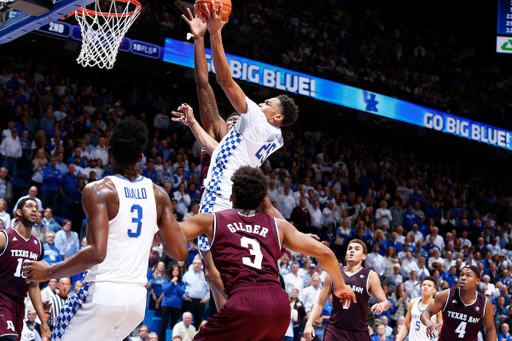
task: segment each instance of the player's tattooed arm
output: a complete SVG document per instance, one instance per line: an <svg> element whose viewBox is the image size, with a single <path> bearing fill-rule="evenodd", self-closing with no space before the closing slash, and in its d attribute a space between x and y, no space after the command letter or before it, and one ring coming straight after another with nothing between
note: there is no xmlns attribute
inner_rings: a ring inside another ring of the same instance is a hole
<svg viewBox="0 0 512 341"><path fill-rule="evenodd" d="M208 83L208 87L198 88L199 101L200 105L200 110L201 122L205 131L217 141L220 141L227 134L228 130L226 122L220 117L217 104L213 90Z"/></svg>

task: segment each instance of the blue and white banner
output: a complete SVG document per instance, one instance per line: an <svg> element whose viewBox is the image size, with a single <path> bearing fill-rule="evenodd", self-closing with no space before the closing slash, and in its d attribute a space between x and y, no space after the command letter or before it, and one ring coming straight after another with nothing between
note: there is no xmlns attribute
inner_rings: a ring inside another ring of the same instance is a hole
<svg viewBox="0 0 512 341"><path fill-rule="evenodd" d="M319 100L425 128L435 130L467 139L484 143L503 149L512 150L512 132L485 124L412 103L313 76L237 56L226 54L233 78L239 80L291 93L298 94ZM164 47L140 41L124 38L119 50L190 68L194 68L194 48L193 44L167 38ZM62 22L55 22L39 28L39 31L67 38L81 40L80 27ZM209 72L214 72L211 50L205 49Z"/></svg>
<svg viewBox="0 0 512 341"><path fill-rule="evenodd" d="M512 150L511 142L512 132L464 118L390 97L371 92L358 88L342 84L275 66L228 54L226 54L233 78L288 92L294 93L387 118L442 132L491 145L497 147ZM193 68L194 64L194 46L191 44L166 38L166 43L163 60L167 62ZM209 72L214 72L210 48L205 48Z"/></svg>

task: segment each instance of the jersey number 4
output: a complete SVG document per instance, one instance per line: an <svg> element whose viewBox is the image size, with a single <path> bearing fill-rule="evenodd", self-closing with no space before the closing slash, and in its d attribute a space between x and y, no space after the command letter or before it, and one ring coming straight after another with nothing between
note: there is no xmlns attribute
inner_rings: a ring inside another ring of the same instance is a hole
<svg viewBox="0 0 512 341"><path fill-rule="evenodd" d="M459 334L458 337L463 339L466 332L466 330L467 322L461 322L455 331L455 333L457 333Z"/></svg>
<svg viewBox="0 0 512 341"><path fill-rule="evenodd" d="M255 256L254 261L249 257L242 257L242 263L245 265L261 270L262 261L263 259L263 255L261 251L260 244L257 240L246 237L242 237L240 241L242 247L250 249L249 250L250 255Z"/></svg>
<svg viewBox="0 0 512 341"><path fill-rule="evenodd" d="M132 223L138 224L137 225L135 232L132 228L128 229L128 236L132 238L136 238L140 236L141 232L142 221L143 213L142 207L138 205L133 205L131 208L131 213L136 212L136 213L135 217L132 217Z"/></svg>

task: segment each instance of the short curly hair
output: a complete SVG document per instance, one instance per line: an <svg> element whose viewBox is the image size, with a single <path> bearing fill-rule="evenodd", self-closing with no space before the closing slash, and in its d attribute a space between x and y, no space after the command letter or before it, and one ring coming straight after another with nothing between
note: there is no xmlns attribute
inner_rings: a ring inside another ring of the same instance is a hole
<svg viewBox="0 0 512 341"><path fill-rule="evenodd" d="M243 166L236 171L231 178L233 184L232 188L233 202L236 208L253 210L259 207L267 194L267 190L268 186L266 178L258 168L253 168L249 166Z"/></svg>
<svg viewBox="0 0 512 341"><path fill-rule="evenodd" d="M119 120L112 130L110 144L112 156L117 163L123 165L133 165L137 163L148 141L147 134L148 136L148 130L141 122L134 119L125 119L123 120Z"/></svg>
<svg viewBox="0 0 512 341"><path fill-rule="evenodd" d="M294 124L298 117L298 107L295 103L293 99L286 95L281 95L277 97L279 99L282 109L282 113L284 117L283 122L282 120L281 126L288 126Z"/></svg>

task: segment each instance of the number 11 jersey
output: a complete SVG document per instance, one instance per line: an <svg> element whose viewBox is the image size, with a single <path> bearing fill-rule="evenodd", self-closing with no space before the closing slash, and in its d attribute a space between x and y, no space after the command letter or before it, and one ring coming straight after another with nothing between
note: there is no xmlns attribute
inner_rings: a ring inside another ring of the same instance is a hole
<svg viewBox="0 0 512 341"><path fill-rule="evenodd" d="M25 280L22 273L22 267L25 260L39 261L42 260L44 253L42 245L38 238L32 235L28 240L21 236L15 228L8 228L0 231L6 235L7 243L4 249L0 251L0 292L23 304L23 301L27 294L29 285Z"/></svg>
<svg viewBox="0 0 512 341"><path fill-rule="evenodd" d="M274 283L280 287L279 276L277 261L281 255L280 237L275 219L269 215L251 210L247 211L231 209L214 213L214 232L211 249L214 261L225 287L226 294L229 296L232 290L239 284L262 283Z"/></svg>

